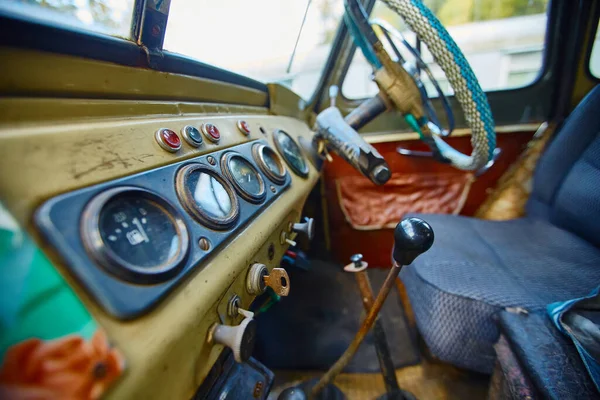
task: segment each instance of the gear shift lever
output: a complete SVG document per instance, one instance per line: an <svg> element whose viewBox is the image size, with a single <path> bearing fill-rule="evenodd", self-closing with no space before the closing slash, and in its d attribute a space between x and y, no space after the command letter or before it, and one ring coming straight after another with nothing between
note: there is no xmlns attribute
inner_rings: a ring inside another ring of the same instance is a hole
<svg viewBox="0 0 600 400"><path fill-rule="evenodd" d="M434 239L434 234L430 225L419 218L412 217L404 219L396 226L394 234L393 266L390 270L361 327L344 353L330 369L320 379L307 394L310 399L316 398L324 387L331 383L335 378L352 359L367 334L373 326L402 266L410 264L421 254L425 252L432 246Z"/></svg>
<svg viewBox="0 0 600 400"><path fill-rule="evenodd" d="M396 227L394 233L394 239L393 258L395 262L401 266L410 264L420 255L428 250L432 246L434 239L434 232L430 225L422 219L414 217L402 219Z"/></svg>

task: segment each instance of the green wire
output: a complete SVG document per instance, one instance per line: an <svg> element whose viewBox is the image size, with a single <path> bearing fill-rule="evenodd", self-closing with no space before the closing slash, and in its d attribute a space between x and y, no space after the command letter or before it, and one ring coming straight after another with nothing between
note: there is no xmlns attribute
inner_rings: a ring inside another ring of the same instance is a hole
<svg viewBox="0 0 600 400"><path fill-rule="evenodd" d="M419 134L420 139L424 140L424 137L419 124L416 119L412 114L406 114L404 117L405 120L412 129Z"/></svg>

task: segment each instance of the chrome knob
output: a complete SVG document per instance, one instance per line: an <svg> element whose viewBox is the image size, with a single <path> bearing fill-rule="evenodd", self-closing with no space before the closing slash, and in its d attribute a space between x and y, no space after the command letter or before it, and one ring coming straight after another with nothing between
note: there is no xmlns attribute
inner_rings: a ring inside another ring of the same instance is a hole
<svg viewBox="0 0 600 400"><path fill-rule="evenodd" d="M312 240L312 239L314 235L314 219L312 218L305 217L305 222L301 223L294 223L292 227L293 231L299 234L304 233L308 239L308 240Z"/></svg>

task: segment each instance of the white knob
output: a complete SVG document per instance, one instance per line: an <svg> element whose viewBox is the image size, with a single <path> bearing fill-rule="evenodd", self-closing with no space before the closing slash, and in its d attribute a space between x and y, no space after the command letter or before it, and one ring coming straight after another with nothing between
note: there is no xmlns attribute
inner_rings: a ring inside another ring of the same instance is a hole
<svg viewBox="0 0 600 400"><path fill-rule="evenodd" d="M212 327L211 338L212 342L220 344L229 347L232 351L236 362L241 363L246 362L251 356L254 346L256 338L256 322L252 317L247 317L237 326L232 326L217 324Z"/></svg>
<svg viewBox="0 0 600 400"><path fill-rule="evenodd" d="M295 232L299 234L304 233L308 239L308 240L312 240L312 239L314 235L314 220L313 218L309 218L305 217L305 222L301 223L297 223L293 224L292 229Z"/></svg>

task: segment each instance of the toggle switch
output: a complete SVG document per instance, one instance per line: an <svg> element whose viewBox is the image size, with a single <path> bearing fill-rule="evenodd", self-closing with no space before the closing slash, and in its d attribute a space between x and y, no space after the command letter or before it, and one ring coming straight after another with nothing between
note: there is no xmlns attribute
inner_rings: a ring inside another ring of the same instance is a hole
<svg viewBox="0 0 600 400"><path fill-rule="evenodd" d="M220 344L229 347L232 351L236 362L241 363L245 362L250 358L253 351L256 339L256 322L253 318L253 313L239 308L239 313L246 317L238 326L232 326L219 324L215 324L210 328L208 339L209 343Z"/></svg>
<svg viewBox="0 0 600 400"><path fill-rule="evenodd" d="M298 234L302 233L305 234L308 240L312 240L312 239L314 235L314 219L312 218L305 217L303 223L294 223L291 230L292 230Z"/></svg>
<svg viewBox="0 0 600 400"><path fill-rule="evenodd" d="M296 246L297 244L295 241L288 238L286 232L284 231L282 231L280 237L280 243L283 245L287 243L288 245L292 246Z"/></svg>
<svg viewBox="0 0 600 400"><path fill-rule="evenodd" d="M274 268L270 274L267 268L264 264L256 263L250 267L246 282L247 290L251 295L259 295L265 292L267 287L270 287L278 295L284 297L288 295L290 290L290 281L287 272L282 268Z"/></svg>

